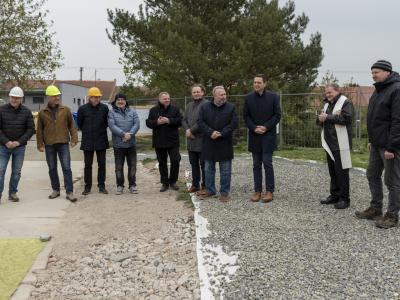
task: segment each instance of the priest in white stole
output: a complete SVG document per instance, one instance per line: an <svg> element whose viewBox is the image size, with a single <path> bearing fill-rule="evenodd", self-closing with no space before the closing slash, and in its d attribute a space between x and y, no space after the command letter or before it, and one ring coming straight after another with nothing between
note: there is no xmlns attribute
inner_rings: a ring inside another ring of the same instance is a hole
<svg viewBox="0 0 400 300"><path fill-rule="evenodd" d="M321 204L334 204L335 209L344 209L349 207L350 203L350 197L349 192L350 188L349 179L349 170L352 166L350 153L352 136L353 105L345 96L340 93L340 87L336 84L328 84L325 88L325 104L322 111L318 117L317 124L322 127L321 136L322 146L326 152L330 178L330 195L325 199L321 200Z"/></svg>

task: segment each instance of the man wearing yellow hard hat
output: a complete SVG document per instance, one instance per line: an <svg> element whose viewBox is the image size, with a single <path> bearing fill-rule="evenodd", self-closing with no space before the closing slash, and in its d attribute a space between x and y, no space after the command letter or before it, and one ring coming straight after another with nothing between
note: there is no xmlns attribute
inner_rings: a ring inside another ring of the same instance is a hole
<svg viewBox="0 0 400 300"><path fill-rule="evenodd" d="M11 89L9 93L9 103L1 106L0 109L0 188L0 200L4 187L4 182L7 166L10 159L12 159L11 174L9 182L8 199L13 202L18 202L19 198L17 195L18 185L21 175L21 171L24 159L26 145L28 141L34 133L34 125L31 111L22 104L24 93L20 87L16 86Z"/></svg>
<svg viewBox="0 0 400 300"><path fill-rule="evenodd" d="M61 93L55 85L49 85L46 90L46 94L48 102L47 106L39 112L37 128L37 146L40 152L45 151L46 159L48 165L51 184L53 192L48 197L52 199L60 196L60 182L57 170L57 156L59 157L64 177L64 184L66 191L66 198L72 202L77 200L73 193L73 186L70 153L69 146L74 147L78 141L78 137L71 111L69 108L61 104L60 97Z"/></svg>
<svg viewBox="0 0 400 300"><path fill-rule="evenodd" d="M85 165L84 170L84 178L85 186L82 195L87 195L91 192L92 184L92 168L94 153L96 152L98 167L98 173L97 177L99 192L105 194L109 194L105 187L106 169L106 151L109 147L107 132L107 128L108 124L107 119L109 111L107 105L103 104L100 102L102 94L97 87L93 87L88 90L88 102L78 108L78 125L82 133L81 145L80 149L84 151L84 161Z"/></svg>

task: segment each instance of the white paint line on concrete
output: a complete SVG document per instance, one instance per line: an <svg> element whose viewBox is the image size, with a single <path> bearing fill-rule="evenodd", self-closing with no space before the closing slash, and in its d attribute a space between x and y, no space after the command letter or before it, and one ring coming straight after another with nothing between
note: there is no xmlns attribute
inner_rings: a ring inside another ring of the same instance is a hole
<svg viewBox="0 0 400 300"><path fill-rule="evenodd" d="M194 219L196 227L196 248L198 264L198 271L200 280L201 300L210 300L215 299L211 286L211 282L218 286L223 278L226 282L230 281L229 276L233 276L238 268L236 263L238 256L236 253L230 255L224 252L220 245L215 246L207 244L203 244L202 239L208 237L211 233L207 227L208 223L207 219L200 215L200 208L199 201L195 195L195 193L192 193L191 198L195 208L194 215ZM218 277L214 276L214 270L215 265L219 271L226 271L226 276L217 275ZM219 291L219 299L223 299L224 289ZM190 171L185 171L185 176L188 180L190 173ZM190 187L191 183L187 182L187 187Z"/></svg>

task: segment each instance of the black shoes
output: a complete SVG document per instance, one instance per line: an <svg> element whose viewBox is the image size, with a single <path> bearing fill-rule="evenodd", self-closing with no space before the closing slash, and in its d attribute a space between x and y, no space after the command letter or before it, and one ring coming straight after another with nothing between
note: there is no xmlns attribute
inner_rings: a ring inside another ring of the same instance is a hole
<svg viewBox="0 0 400 300"><path fill-rule="evenodd" d="M106 188L104 187L99 187L99 193L106 194L108 194L108 192Z"/></svg>
<svg viewBox="0 0 400 300"><path fill-rule="evenodd" d="M160 192L164 192L168 190L169 186L165 184L162 184L161 189L160 187Z"/></svg>
<svg viewBox="0 0 400 300"><path fill-rule="evenodd" d="M106 194L108 194L108 192L105 187L99 187L99 193ZM85 188L83 192L82 191L82 195L86 195L85 196L91 193L91 189L89 188Z"/></svg>
<svg viewBox="0 0 400 300"><path fill-rule="evenodd" d="M334 204L339 202L339 199L332 196L329 196L329 197L325 199L320 201L320 203L325 205Z"/></svg>
<svg viewBox="0 0 400 300"><path fill-rule="evenodd" d="M350 205L350 201L344 201L331 195L325 199L321 200L320 203L324 205L329 205L333 204L335 209L345 209L349 207Z"/></svg>
<svg viewBox="0 0 400 300"><path fill-rule="evenodd" d="M179 186L175 183L171 184L170 186L173 190L178 191L179 190Z"/></svg>
<svg viewBox="0 0 400 300"><path fill-rule="evenodd" d="M350 202L348 201L340 201L334 204L334 206L335 209L345 209L349 207L350 206Z"/></svg>

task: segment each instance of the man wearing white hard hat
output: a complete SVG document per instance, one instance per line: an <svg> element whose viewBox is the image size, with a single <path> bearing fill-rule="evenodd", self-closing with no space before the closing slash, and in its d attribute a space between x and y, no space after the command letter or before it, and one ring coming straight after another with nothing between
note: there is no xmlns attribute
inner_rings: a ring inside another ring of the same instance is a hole
<svg viewBox="0 0 400 300"><path fill-rule="evenodd" d="M0 199L3 192L5 175L8 163L11 156L12 160L12 171L9 183L9 200L13 202L18 202L19 198L17 195L18 189L18 185L21 175L21 171L24 159L26 145L28 141L34 133L34 125L31 111L22 104L24 93L22 89L16 86L9 91L9 103L5 104L0 107Z"/></svg>

